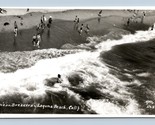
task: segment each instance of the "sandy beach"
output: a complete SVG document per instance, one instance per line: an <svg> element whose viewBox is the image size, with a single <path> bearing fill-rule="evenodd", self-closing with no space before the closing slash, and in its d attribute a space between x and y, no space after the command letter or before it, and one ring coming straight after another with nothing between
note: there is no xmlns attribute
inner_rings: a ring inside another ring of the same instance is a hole
<svg viewBox="0 0 155 125"><path fill-rule="evenodd" d="M57 49L64 48L70 48L66 45L70 45L74 46L78 45L82 43L86 43L89 42L85 39L90 36L102 36L110 32L111 31L120 31L124 30L133 32L137 30L147 30L155 21L154 15L154 11L148 12L145 19L143 24L139 23L133 23L130 27L126 27L127 18L131 17L134 13L123 10L103 10L102 18L100 23L98 23L98 18L97 13L98 15L99 10L67 10L55 12L38 12L31 10L30 12L26 12L26 11L27 10L22 10L22 15L18 15L17 11L13 13L16 15L8 15L2 14L4 15L0 17L0 26L1 24L0 31L0 51L29 51L34 49L31 42L32 41L32 37L36 32L36 26L40 23L40 19L42 15L46 15L47 20L51 15L53 19L53 23L51 27L50 33L48 35L48 29L46 28L42 37L41 49L50 48L59 48ZM90 33L88 36L85 32L84 34L80 36L78 32L74 29L74 23L73 21L76 15L80 18L80 24L78 25L84 24L84 26L89 23L90 29ZM17 38L16 42L14 42L13 32L14 28L14 21L16 21L19 29L19 34ZM5 21L9 23L9 25L5 26L4 25ZM23 18L23 25L20 25L21 21L21 18ZM141 14L142 12L143 11L139 12Z"/></svg>

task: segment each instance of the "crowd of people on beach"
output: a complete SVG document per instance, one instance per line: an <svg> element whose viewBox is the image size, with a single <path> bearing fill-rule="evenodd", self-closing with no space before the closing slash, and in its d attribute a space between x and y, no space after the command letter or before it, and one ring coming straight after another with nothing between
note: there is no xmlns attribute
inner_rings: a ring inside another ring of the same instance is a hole
<svg viewBox="0 0 155 125"><path fill-rule="evenodd" d="M40 23L36 26L36 32L37 33L33 34L32 39L32 43L33 47L40 48L40 43L43 41L42 36L44 32L45 28L48 28L48 34L50 34L51 24L52 26L53 20L52 16L49 16L48 20L45 15L42 15L40 19ZM90 35L90 28L89 24L84 25L83 23L80 23L80 19L76 14L74 21L74 30L75 30L79 33L80 37L84 32L86 35ZM14 38L15 42L18 35L18 29L19 31L17 23L15 20L14 25ZM102 10L100 10L98 14L98 23L100 23L102 14ZM21 25L22 27L23 23L23 19L20 15L19 18L21 18L20 26ZM29 12L30 10L31 9L27 8L26 12Z"/></svg>
<svg viewBox="0 0 155 125"><path fill-rule="evenodd" d="M76 16L74 20L74 29L78 31L79 35L82 35L83 31L84 30L86 34L89 34L89 31L90 29L88 24L87 23L85 27L83 23L80 25L80 20L76 14Z"/></svg>
<svg viewBox="0 0 155 125"><path fill-rule="evenodd" d="M40 22L37 26L36 30L36 34L34 34L32 39L32 43L34 47L37 46L35 47L40 48L40 44L42 40L42 36L44 32L44 30L47 26L49 35L50 33L50 31L53 20L52 16L49 16L49 17L48 21L47 18L45 16L46 15L41 16L40 21ZM89 24L87 24L84 26L83 22L80 26L80 19L76 14L74 21L74 28L77 32L78 30L79 35L82 35L84 31L87 35L91 35L89 34L90 28ZM100 23L101 18L102 14L102 10L100 10L98 14L98 22ZM29 10L30 9L27 9L27 13Z"/></svg>
<svg viewBox="0 0 155 125"><path fill-rule="evenodd" d="M144 23L144 19L146 15L146 13L144 10L141 14L139 10L126 10L131 13L132 13L132 16L127 18L127 20L126 25L129 26L131 25L129 24L133 23L131 22L138 23L138 20L140 20L140 23Z"/></svg>
<svg viewBox="0 0 155 125"><path fill-rule="evenodd" d="M44 14L43 16L41 16L40 22L37 26L36 30L36 34L33 35L33 38L32 43L34 47L37 46L35 47L40 48L40 44L42 40L42 36L46 27L48 28L48 31L50 31L51 25L53 20L51 15L48 20L47 22L47 19Z"/></svg>
<svg viewBox="0 0 155 125"><path fill-rule="evenodd" d="M82 35L83 31L88 35L91 35L89 34L90 28L89 24L87 24L84 26L83 22L80 26L80 20L78 16L76 14L74 21L74 29L78 31L79 35ZM100 23L102 14L102 10L100 10L98 14L98 23Z"/></svg>
<svg viewBox="0 0 155 125"><path fill-rule="evenodd" d="M40 22L37 26L36 28L36 32L32 37L32 43L34 47L40 48L40 44L42 40L42 36L46 27L48 28L48 30L49 32L52 24L52 22L53 20L51 15L47 21L47 19L44 14L42 17L41 15ZM14 39L15 41L18 35L18 26L16 20L14 23ZM21 19L21 23L19 24L23 25L23 24L22 20L24 19ZM29 10L30 9L27 9L27 13Z"/></svg>
<svg viewBox="0 0 155 125"><path fill-rule="evenodd" d="M52 26L53 20L52 16L49 16L48 21L45 15L42 15L40 19L40 23L39 23L36 28L36 32L37 33L33 34L32 39L32 45L35 47L40 48L40 44L42 40L42 36L44 32L45 28L48 28L48 34L50 34L51 24ZM80 37L83 33L84 32L86 33L84 34L90 35L90 28L89 24L84 25L82 22L80 25L80 19L76 14L74 21L74 30L75 30L79 33ZM16 41L16 37L18 36L18 26L16 20L14 23L14 38ZM102 12L102 10L100 10L98 14L98 22L100 23ZM21 23L19 24L23 25L23 18L21 18ZM25 11L29 12L29 8Z"/></svg>
<svg viewBox="0 0 155 125"><path fill-rule="evenodd" d="M45 15L42 15L40 18L40 22L37 26L36 28L36 32L37 33L33 34L32 39L32 43L34 47L39 48L40 48L40 43L43 41L42 36L44 32L45 28L48 28L48 34L50 34L51 26L53 22L53 20L52 16L49 16L48 20ZM76 14L74 21L74 30L78 32L80 36L85 33L86 35L90 35L90 28L89 24L85 24L81 21L80 23L80 18ZM127 18L127 20L126 24L128 28L132 22L137 23L137 19L140 19L142 24L143 22L144 24L144 19L146 15L146 12L144 11L142 12L138 10L125 10L127 11L133 14L131 15L133 16L131 16ZM16 20L14 23L14 37L16 38L18 35L18 26ZM104 11L100 10L97 15L98 18L97 19L99 24L100 24L102 17L102 12ZM21 20L20 24L23 25L23 18L19 17L21 18ZM27 9L26 12L28 12L31 10ZM155 26L152 26L152 31L154 27Z"/></svg>

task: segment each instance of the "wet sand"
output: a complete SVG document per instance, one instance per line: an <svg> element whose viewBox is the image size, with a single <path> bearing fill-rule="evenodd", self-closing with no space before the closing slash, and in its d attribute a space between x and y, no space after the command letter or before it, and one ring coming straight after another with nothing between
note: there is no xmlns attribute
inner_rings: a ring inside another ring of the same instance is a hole
<svg viewBox="0 0 155 125"><path fill-rule="evenodd" d="M97 15L99 10L66 10L68 11L56 12L49 12L45 13L37 12L26 13L25 15L15 16L12 15L8 16L1 16L0 19L0 26L1 24L0 31L0 51L11 51L9 52L18 51L30 51L35 49L32 45L32 37L36 32L36 25L40 23L40 18L43 14L48 18L51 14L53 18L53 23L49 33L48 28L45 29L42 37L41 48L39 49L52 48L58 48L56 49L64 48L64 45L68 44L71 45L75 46L80 44L90 42L85 39L90 36L102 36L110 32L110 31L125 30L129 31L133 33L137 30L147 30L150 25L153 24L153 18L152 13L149 13L147 18L145 19L143 24L138 23L134 23L129 27L126 26L126 21L128 17L132 16L133 13L121 10L113 11L115 10L104 10L103 13L100 23L99 24ZM83 32L81 36L74 28L74 24L73 20L77 14L80 19L80 26L83 22L84 26L88 23L90 27L90 31L89 35L84 32ZM18 37L14 40L13 27L14 21L18 21L17 22L19 28L19 32ZM9 22L11 24L7 26L2 26L5 22ZM20 17L24 18L23 19L23 25L20 25L21 19ZM148 21L149 17L151 19Z"/></svg>

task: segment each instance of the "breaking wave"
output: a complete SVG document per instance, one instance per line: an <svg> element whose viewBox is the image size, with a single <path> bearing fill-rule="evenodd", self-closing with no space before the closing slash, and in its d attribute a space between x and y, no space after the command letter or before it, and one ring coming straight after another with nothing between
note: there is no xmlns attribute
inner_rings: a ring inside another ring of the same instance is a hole
<svg viewBox="0 0 155 125"><path fill-rule="evenodd" d="M32 66L28 68L23 69L19 69L13 72L7 73L0 72L0 105L4 103L7 104L17 103L24 104L32 104L53 105L64 106L69 107L70 105L79 107L79 110L69 109L71 108L57 109L52 109L48 108L44 109L34 107L27 109L28 108L19 107L15 109L8 107L3 107L0 113L57 113L66 114L70 113L81 114L91 114L114 115L135 115L146 114L145 110L139 106L139 104L133 94L127 86L131 84L129 81L122 81L114 75L110 73L110 69L101 57L100 58L101 53L104 53L112 49L113 46L129 43L141 42L148 41L155 38L155 30L147 31L138 31L134 34L125 34L114 32L112 34L120 39L109 39L109 33L103 37L93 37L89 38L90 43L81 45L82 46L89 46L96 48L91 51L82 51L74 53L60 57L48 59L42 59L38 61ZM53 86L47 86L47 83L52 79L56 78L59 73L62 77L62 83L57 83ZM142 84L137 80L131 82L137 85ZM138 74L141 75L146 75L144 74ZM105 37L108 38L104 40Z"/></svg>

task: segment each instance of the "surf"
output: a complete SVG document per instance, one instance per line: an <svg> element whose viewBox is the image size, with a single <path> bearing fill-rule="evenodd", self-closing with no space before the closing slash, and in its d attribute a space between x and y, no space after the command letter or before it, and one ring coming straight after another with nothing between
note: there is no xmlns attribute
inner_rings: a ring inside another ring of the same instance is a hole
<svg viewBox="0 0 155 125"><path fill-rule="evenodd" d="M100 54L105 52L111 50L113 46L129 43L144 42L155 38L155 30L147 31L138 31L134 34L123 35L121 39L117 40L112 40L108 39L104 41L100 38L92 42L96 50L90 51L84 51L55 58L49 59L43 59L38 61L35 65L28 68L18 70L14 72L10 73L0 73L0 94L1 102L9 102L10 99L17 95L19 95L21 102L19 103L25 103L29 102L34 103L45 103L46 98L50 93L56 101L59 97L61 99L57 103L63 101L61 92L65 92L66 98L69 100L73 99L75 104L80 105L81 111L80 113L88 113L93 112L99 114L105 115L110 114L116 114L120 115L124 114L129 115L137 115L142 114L143 110L139 108L137 101L133 97L132 93L128 90L129 89L125 86L131 83L122 81L113 75L109 73L109 67L100 59ZM63 82L60 84L53 87L47 87L45 84L45 79L49 79L57 76L57 74L61 74ZM139 81L134 81L135 84L140 84ZM53 104L53 101L49 100L49 104ZM12 102L19 101L13 98ZM92 36L90 39L94 40ZM7 95L9 97L4 99ZM84 46L88 46L85 43ZM116 36L118 34L115 32ZM33 110L34 112L37 110Z"/></svg>

